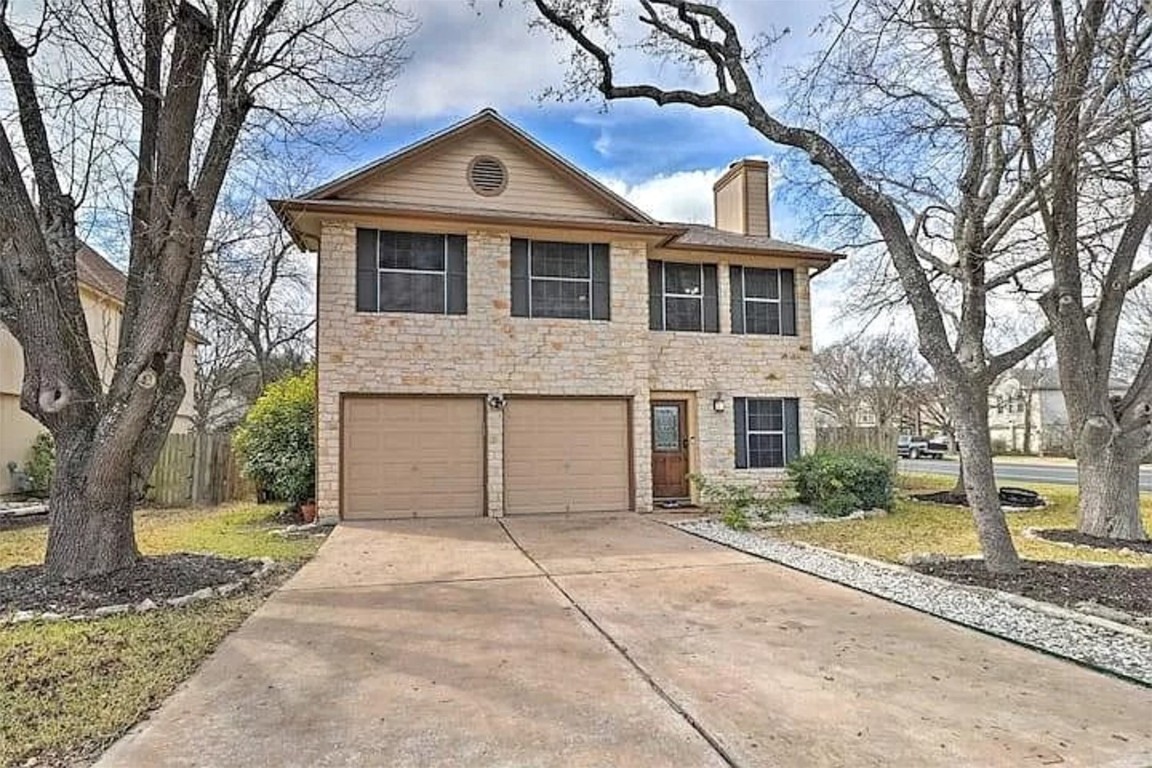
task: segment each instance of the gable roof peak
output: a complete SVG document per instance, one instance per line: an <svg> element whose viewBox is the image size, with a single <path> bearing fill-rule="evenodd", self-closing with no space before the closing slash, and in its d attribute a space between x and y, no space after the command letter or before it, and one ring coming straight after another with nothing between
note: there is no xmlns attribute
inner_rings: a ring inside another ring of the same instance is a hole
<svg viewBox="0 0 1152 768"><path fill-rule="evenodd" d="M365 178L393 167L402 162L439 146L481 125L495 125L524 150L552 168L554 172L619 213L627 220L654 225L654 219L562 156L539 141L491 107L486 107L474 114L376 160L315 188L296 199L301 200L324 200L333 198Z"/></svg>

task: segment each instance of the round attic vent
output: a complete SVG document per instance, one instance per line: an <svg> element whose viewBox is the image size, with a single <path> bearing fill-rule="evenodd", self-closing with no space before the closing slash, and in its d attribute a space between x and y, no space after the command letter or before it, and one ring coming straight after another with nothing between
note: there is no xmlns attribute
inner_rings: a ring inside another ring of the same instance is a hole
<svg viewBox="0 0 1152 768"><path fill-rule="evenodd" d="M507 183L507 171L502 162L495 157L483 155L474 158L469 165L467 174L470 186L476 193L485 196L495 196L503 192Z"/></svg>

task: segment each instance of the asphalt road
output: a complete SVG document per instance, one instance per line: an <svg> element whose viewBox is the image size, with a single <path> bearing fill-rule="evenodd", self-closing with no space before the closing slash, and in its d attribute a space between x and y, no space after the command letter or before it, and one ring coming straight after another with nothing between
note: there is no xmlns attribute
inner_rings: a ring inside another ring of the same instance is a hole
<svg viewBox="0 0 1152 768"><path fill-rule="evenodd" d="M1037 483L1065 485L1076 485L1078 480L1075 465L1046 465L997 461L995 470L998 483L1002 485ZM956 476L958 465L957 461L917 459L919 460L900 460L900 471L915 473L942 474ZM1141 472L1141 491L1152 491L1152 467L1144 467Z"/></svg>

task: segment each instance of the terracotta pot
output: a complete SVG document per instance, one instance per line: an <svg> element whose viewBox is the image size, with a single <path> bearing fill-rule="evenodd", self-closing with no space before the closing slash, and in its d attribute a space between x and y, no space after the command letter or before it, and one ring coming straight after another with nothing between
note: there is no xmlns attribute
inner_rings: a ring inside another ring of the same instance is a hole
<svg viewBox="0 0 1152 768"><path fill-rule="evenodd" d="M316 518L316 504L313 500L300 504L300 512L303 524L309 524L314 522Z"/></svg>

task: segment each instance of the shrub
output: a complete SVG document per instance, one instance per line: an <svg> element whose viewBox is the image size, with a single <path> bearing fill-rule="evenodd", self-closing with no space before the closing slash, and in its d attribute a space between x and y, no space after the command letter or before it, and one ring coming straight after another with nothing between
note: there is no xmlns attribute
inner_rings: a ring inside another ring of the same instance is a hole
<svg viewBox="0 0 1152 768"><path fill-rule="evenodd" d="M313 498L315 485L315 373L312 368L269 384L253 405L233 437L233 446L239 455L244 473L262 489L279 499L297 504Z"/></svg>
<svg viewBox="0 0 1152 768"><path fill-rule="evenodd" d="M29 453L29 460L24 467L30 484L29 495L44 497L49 494L55 467L54 443L50 434L46 432L40 432L35 439Z"/></svg>
<svg viewBox="0 0 1152 768"><path fill-rule="evenodd" d="M891 508L893 487L892 475L893 465L890 459L882 455L858 451L819 451L797 458L786 469L794 485L800 502L811 506L817 514L838 517L846 515L856 510L878 508L887 509Z"/></svg>
<svg viewBox="0 0 1152 768"><path fill-rule="evenodd" d="M698 474L693 474L690 478L691 482L696 485L704 502L719 509L722 523L735 530L748 530L752 514L764 518L780 513L783 507L783 501L778 494L757 494L756 489L746 483L710 479Z"/></svg>

